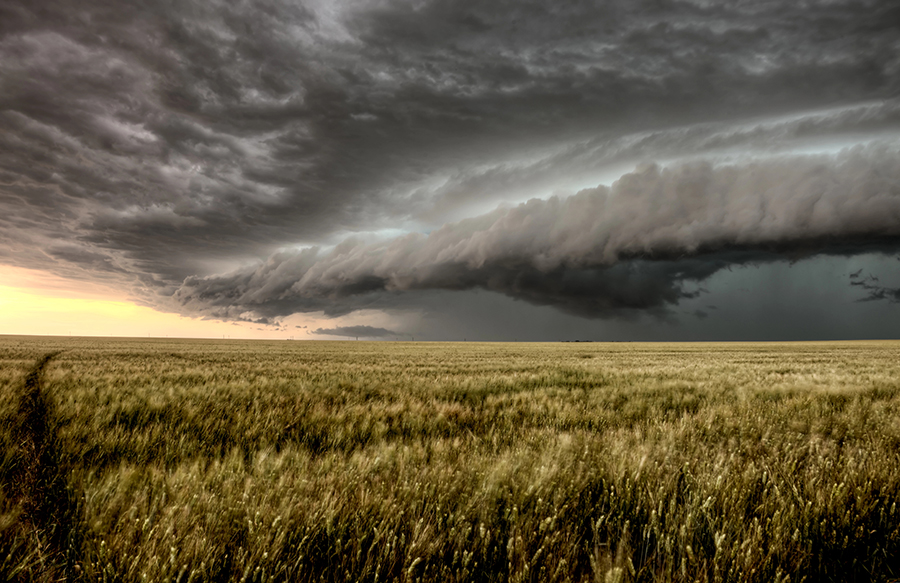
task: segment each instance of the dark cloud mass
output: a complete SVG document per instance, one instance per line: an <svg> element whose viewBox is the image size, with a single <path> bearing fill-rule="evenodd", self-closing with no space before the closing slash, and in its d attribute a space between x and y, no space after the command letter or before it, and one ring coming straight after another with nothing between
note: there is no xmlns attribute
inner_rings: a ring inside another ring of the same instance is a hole
<svg viewBox="0 0 900 583"><path fill-rule="evenodd" d="M895 303L900 303L900 287L890 287L882 285L878 277L871 275L861 277L862 270L858 270L850 275L850 285L858 287L865 291L866 295L857 301L864 302L886 300Z"/></svg>
<svg viewBox="0 0 900 583"><path fill-rule="evenodd" d="M316 249L277 253L261 266L223 276L188 278L174 296L184 304L201 311L206 306L236 313L251 311L281 315L296 311L348 311L373 305L373 294L428 289L462 290L478 287L585 316L612 316L632 310L662 310L698 292L686 290L685 282L699 282L726 266L814 253L862 254L875 248L900 249L900 168L895 150L858 148L834 157L792 157L758 161L742 166L714 166L701 162L666 168L650 164L623 176L611 188L597 187L563 199L533 200L516 207L441 227L429 235L412 234L383 243L361 244L349 239L324 255Z"/></svg>
<svg viewBox="0 0 900 583"><path fill-rule="evenodd" d="M730 267L811 257L897 252L900 233L900 10L889 1L734 2L721 4L687 0L586 2L384 1L109 2L103 0L20 2L0 2L0 264L44 270L73 280L112 284L148 306L191 314L260 323L303 311L339 315L368 308L395 313L440 310L439 293L486 290L581 317L671 317L673 307L700 294L700 283ZM857 278L850 281L869 300L891 300L894 286Z"/></svg>
<svg viewBox="0 0 900 583"><path fill-rule="evenodd" d="M320 328L312 331L311 334L322 335L362 338L381 338L398 336L398 333L382 328L363 325L345 326L324 329Z"/></svg>

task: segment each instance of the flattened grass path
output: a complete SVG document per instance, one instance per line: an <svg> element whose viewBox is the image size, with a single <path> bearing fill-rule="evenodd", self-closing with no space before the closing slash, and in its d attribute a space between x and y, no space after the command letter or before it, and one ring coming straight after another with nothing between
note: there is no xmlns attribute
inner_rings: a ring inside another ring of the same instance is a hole
<svg viewBox="0 0 900 583"><path fill-rule="evenodd" d="M73 535L77 533L78 513L66 480L66 471L61 467L53 404L43 387L42 380L45 367L60 352L51 352L40 358L25 377L20 394L15 435L19 438L11 483L12 497L22 510L19 526L35 547L37 572L31 574L48 581L73 580L72 571L77 563Z"/></svg>

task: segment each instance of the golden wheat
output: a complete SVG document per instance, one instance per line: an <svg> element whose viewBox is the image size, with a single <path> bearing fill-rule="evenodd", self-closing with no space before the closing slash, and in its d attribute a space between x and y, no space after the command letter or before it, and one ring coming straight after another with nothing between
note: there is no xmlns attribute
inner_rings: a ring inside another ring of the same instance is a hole
<svg viewBox="0 0 900 583"><path fill-rule="evenodd" d="M0 337L3 427L14 428L22 377L43 354L63 349L46 367L42 385L54 404L52 426L78 521L63 556L44 556L9 482L21 461L12 454L4 457L2 504L0 568L7 578L39 578L53 561L71 578L96 581L803 581L887 580L900 574L900 342L761 344L506 344L47 339ZM2 437L6 452L16 452L16 436L7 430Z"/></svg>

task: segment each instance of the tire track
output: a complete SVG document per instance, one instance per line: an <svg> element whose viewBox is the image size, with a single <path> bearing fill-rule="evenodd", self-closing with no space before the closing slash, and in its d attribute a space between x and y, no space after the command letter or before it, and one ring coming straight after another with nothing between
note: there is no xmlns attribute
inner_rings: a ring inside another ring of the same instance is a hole
<svg viewBox="0 0 900 583"><path fill-rule="evenodd" d="M18 444L17 461L12 473L12 494L21 509L19 525L32 543L37 556L38 578L43 581L66 581L78 578L73 571L80 560L80 510L72 497L60 456L54 407L43 386L43 376L46 365L60 352L51 352L39 359L25 377L20 396L15 428Z"/></svg>

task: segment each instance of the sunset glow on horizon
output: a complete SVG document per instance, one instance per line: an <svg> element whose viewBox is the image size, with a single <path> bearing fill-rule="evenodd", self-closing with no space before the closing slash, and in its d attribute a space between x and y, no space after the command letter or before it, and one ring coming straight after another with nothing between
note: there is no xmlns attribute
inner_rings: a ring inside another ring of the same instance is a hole
<svg viewBox="0 0 900 583"><path fill-rule="evenodd" d="M782 340L895 337L900 304L900 69L896 54L900 28L873 24L896 22L890 3L849 0L805 3L584 2L346 2L209 4L202 2L113 4L84 0L78 10L41 3L3 12L0 56L0 284L5 286L0 332L148 335L516 340ZM33 272L23 284L2 270L24 268Z"/></svg>
<svg viewBox="0 0 900 583"><path fill-rule="evenodd" d="M186 317L175 314L161 312L116 295L114 291L98 286L79 286L75 283L40 272L18 268L0 267L0 289L0 334L14 335L89 336L129 337L147 336L156 337L211 338L285 338L299 335L272 330L259 330L248 324L240 324Z"/></svg>
<svg viewBox="0 0 900 583"><path fill-rule="evenodd" d="M333 325L334 319L308 316L301 320L309 325L300 326L301 318L294 317L277 325L266 326L247 322L226 322L212 319L192 318L160 311L117 295L114 290L96 286L85 287L58 277L36 271L19 268L0 267L0 281L10 285L0 284L0 335L35 335L58 336L219 338L242 339L293 339L320 340L352 338L352 334L341 335L312 333L317 327Z"/></svg>

